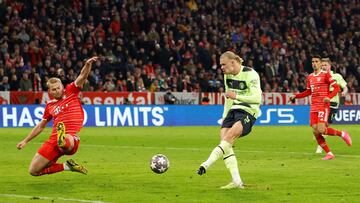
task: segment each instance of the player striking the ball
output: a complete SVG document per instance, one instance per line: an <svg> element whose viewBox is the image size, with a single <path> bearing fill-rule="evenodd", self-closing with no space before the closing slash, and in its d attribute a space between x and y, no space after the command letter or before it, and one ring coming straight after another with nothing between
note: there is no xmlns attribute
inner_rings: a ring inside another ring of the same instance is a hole
<svg viewBox="0 0 360 203"><path fill-rule="evenodd" d="M72 171L87 174L87 170L85 167L78 164L72 159L66 161L66 163L55 163L63 155L74 155L78 149L81 140L77 134L83 126L84 114L78 95L86 80L90 72L92 63L98 60L98 57L92 57L86 61L84 66L75 81L69 84L65 88L59 78L50 78L47 82L48 92L54 99L49 101L46 105L43 118L32 130L24 140L17 144L17 148L21 149L29 142L43 131L49 121L50 122L53 118L53 129L50 137L39 149L35 155L29 167L29 173L34 176L38 176L55 173L63 171Z"/></svg>
<svg viewBox="0 0 360 203"><path fill-rule="evenodd" d="M197 172L200 175L205 174L206 170L221 157L222 157L232 177L232 181L228 184L220 188L225 189L244 188L244 185L240 177L236 158L232 147L236 139L244 136L250 133L253 126L259 113L262 94L259 76L257 72L253 69L242 65L243 59L231 51L227 51L221 55L220 60L221 69L224 73L225 93L226 98L225 100L222 125L220 133L221 141L219 145L215 147L206 161L201 164Z"/></svg>

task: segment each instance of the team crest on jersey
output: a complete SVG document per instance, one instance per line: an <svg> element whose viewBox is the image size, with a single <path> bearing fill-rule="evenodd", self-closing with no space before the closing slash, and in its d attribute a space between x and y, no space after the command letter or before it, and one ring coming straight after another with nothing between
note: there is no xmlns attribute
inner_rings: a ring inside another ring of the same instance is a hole
<svg viewBox="0 0 360 203"><path fill-rule="evenodd" d="M54 110L54 114L56 115L60 113L61 109L58 105Z"/></svg>
<svg viewBox="0 0 360 203"><path fill-rule="evenodd" d="M241 81L229 79L227 79L226 82L227 86L232 89L243 90L247 89L247 86L245 81Z"/></svg>
<svg viewBox="0 0 360 203"><path fill-rule="evenodd" d="M245 89L246 84L244 83L240 83L239 85L240 89Z"/></svg>

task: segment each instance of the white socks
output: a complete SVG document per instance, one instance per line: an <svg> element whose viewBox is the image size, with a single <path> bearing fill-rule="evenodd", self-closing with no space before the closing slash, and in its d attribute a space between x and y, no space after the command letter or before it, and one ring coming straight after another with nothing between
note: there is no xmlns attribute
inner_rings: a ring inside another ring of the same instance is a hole
<svg viewBox="0 0 360 203"><path fill-rule="evenodd" d="M231 147L229 151L225 156L224 154L224 162L226 167L229 171L232 177L232 182L238 185L242 185L242 181L239 173L237 160L233 150Z"/></svg>
<svg viewBox="0 0 360 203"><path fill-rule="evenodd" d="M208 168L219 159L219 158L224 156L224 154L229 154L229 150L231 149L232 151L232 147L231 144L226 141L221 141L219 145L218 146L214 148L209 157L206 161L201 164L201 165L207 169Z"/></svg>
<svg viewBox="0 0 360 203"><path fill-rule="evenodd" d="M318 145L316 150L316 154L317 153L321 154L323 150L321 146L319 145Z"/></svg>
<svg viewBox="0 0 360 203"><path fill-rule="evenodd" d="M67 164L66 163L66 162L63 163L64 171L70 171L71 170Z"/></svg>
<svg viewBox="0 0 360 203"><path fill-rule="evenodd" d="M331 151L327 153L327 154L335 156L334 155Z"/></svg>
<svg viewBox="0 0 360 203"><path fill-rule="evenodd" d="M241 185L243 184L239 173L237 160L235 155L231 144L226 141L222 140L218 146L214 148L207 160L200 165L204 167L207 169L221 157L223 157L226 168L228 169L232 177L232 179L233 183L237 185Z"/></svg>

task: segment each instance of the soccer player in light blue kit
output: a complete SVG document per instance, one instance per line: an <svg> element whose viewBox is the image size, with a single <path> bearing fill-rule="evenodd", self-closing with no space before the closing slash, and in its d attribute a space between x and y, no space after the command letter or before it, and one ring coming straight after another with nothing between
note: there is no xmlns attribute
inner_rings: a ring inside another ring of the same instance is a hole
<svg viewBox="0 0 360 203"><path fill-rule="evenodd" d="M221 69L224 73L225 93L226 98L225 100L222 125L220 133L221 141L219 145L215 147L206 161L202 163L197 172L199 175L203 175L210 166L222 157L228 170L231 174L232 178L232 182L220 188L222 189L245 188L240 176L236 157L232 147L236 139L244 136L250 133L253 126L259 113L262 94L259 75L254 69L242 65L243 59L231 51L227 51L221 55L220 60Z"/></svg>

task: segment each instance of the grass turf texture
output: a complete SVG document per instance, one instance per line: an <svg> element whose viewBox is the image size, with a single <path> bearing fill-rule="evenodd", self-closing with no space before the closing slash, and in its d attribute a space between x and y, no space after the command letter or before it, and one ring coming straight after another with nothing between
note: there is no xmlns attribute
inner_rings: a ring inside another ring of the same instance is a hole
<svg viewBox="0 0 360 203"><path fill-rule="evenodd" d="M310 127L305 126L293 127L263 127L255 126L251 134L236 141L234 150L237 156L240 172L243 180L247 186L245 190L236 190L224 191L217 188L230 182L230 175L226 169L222 160L218 160L203 176L198 176L195 171L219 142L219 127L158 127L134 128L129 127L107 128L83 128L81 132L81 144L79 150L72 158L86 165L89 171L88 175L66 172L38 177L33 177L28 174L28 166L33 156L44 140L48 138L50 131L49 127L22 150L16 150L16 144L31 130L26 128L0 129L0 177L0 202L76 202L60 198L109 202L357 202L360 198L360 161L360 150L358 146L360 130L356 125L348 126L332 126L338 129L347 129L353 139L353 147L348 147L340 137L327 137L329 146L337 157L333 160L327 161L320 160L324 155L315 154L316 143L312 136ZM156 153L164 153L170 160L170 168L165 174L154 174L149 167L149 160ZM10 197L3 194L20 195L27 195L23 197ZM59 161L64 162L68 157L62 157ZM41 197L51 197L45 200Z"/></svg>

